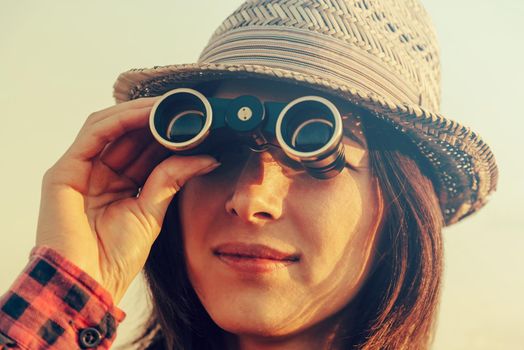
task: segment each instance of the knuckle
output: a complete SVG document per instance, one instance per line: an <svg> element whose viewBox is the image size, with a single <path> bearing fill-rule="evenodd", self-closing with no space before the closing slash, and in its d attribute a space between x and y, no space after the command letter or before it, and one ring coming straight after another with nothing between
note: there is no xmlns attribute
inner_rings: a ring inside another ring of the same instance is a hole
<svg viewBox="0 0 524 350"><path fill-rule="evenodd" d="M55 170L55 165L53 165L46 170L43 175L43 178L46 179L52 178Z"/></svg>
<svg viewBox="0 0 524 350"><path fill-rule="evenodd" d="M175 167L169 167L165 166L167 167L160 167L158 170L162 179L163 183L169 183L174 189L174 191L178 192L184 184L184 180L180 175L174 168Z"/></svg>
<svg viewBox="0 0 524 350"><path fill-rule="evenodd" d="M90 114L86 119L87 122L92 122L96 121L96 120L98 117L98 112L94 112Z"/></svg>
<svg viewBox="0 0 524 350"><path fill-rule="evenodd" d="M64 169L68 169L68 167L62 160L58 160L57 162L47 169L44 173L42 177L42 188L53 186L51 185L57 185L63 182L68 177L67 174L71 174L69 170L64 171Z"/></svg>
<svg viewBox="0 0 524 350"><path fill-rule="evenodd" d="M173 187L175 192L179 192L183 185L184 185L182 181L178 179L176 179L173 184Z"/></svg>
<svg viewBox="0 0 524 350"><path fill-rule="evenodd" d="M45 186L52 183L55 178L56 178L55 173L55 168L56 167L52 166L45 171L42 178L42 185Z"/></svg>

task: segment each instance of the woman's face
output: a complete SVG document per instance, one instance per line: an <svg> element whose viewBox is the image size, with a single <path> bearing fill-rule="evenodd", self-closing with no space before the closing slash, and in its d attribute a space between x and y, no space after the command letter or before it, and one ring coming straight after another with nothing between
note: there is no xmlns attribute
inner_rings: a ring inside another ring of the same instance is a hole
<svg viewBox="0 0 524 350"><path fill-rule="evenodd" d="M191 179L179 194L180 215L188 273L192 284L203 305L213 320L222 328L232 333L249 336L270 337L298 334L318 325L345 306L355 295L365 280L374 256L383 205L375 181L370 174L367 151L358 121L351 117L345 122L358 139L344 138L346 160L357 170L346 168L336 177L326 180L315 179L292 163L278 161L284 157L281 149L274 149L270 152L256 153L240 148L223 154L221 166L209 174ZM213 97L233 98L245 94L255 95L262 100L288 102L297 97L312 94L326 96L311 89L275 82L258 83L249 79L223 83ZM341 101L331 98L343 116L349 107Z"/></svg>

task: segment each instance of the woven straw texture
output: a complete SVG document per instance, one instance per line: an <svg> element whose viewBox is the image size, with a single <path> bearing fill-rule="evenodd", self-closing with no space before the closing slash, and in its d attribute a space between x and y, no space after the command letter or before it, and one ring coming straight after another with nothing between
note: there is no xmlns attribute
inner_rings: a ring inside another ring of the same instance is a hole
<svg viewBox="0 0 524 350"><path fill-rule="evenodd" d="M418 2L411 0L282 0L278 1L248 0L222 22L213 34L196 63L130 70L119 75L114 87L114 96L117 102L148 96L159 95L171 89L214 79L235 79L245 77L283 80L315 88L342 98L369 110L378 118L390 123L413 140L430 162L436 175L434 180L446 225L454 223L476 211L485 204L488 197L496 188L498 172L493 153L480 137L468 128L438 114L440 99L440 63L436 36L427 14Z"/></svg>

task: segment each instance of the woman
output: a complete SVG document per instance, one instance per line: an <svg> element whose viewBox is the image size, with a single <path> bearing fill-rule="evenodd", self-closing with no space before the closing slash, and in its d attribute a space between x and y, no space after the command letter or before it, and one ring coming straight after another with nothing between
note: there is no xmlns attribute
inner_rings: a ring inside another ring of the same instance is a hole
<svg viewBox="0 0 524 350"><path fill-rule="evenodd" d="M496 186L497 171L490 149L470 130L435 113L438 109L438 53L433 32L423 9L416 3L349 1L248 1L223 22L204 49L198 63L129 71L121 75L114 88L117 105L92 114L69 149L44 176L36 246L26 270L1 300L0 342L27 348L108 348L114 339L116 326L126 316L116 306L137 273L144 267L154 306L144 334L137 341L140 347L176 349L331 348L393 349L429 347L438 299L441 271L441 229L478 210ZM155 141L147 127L150 113L159 96L178 87L190 87L209 97L232 98L249 93L263 101L287 102L304 95L322 96L333 103L345 118L344 150L347 163L341 173L325 181L312 177L277 146L259 153L237 144L206 154L189 156L173 155Z"/></svg>
<svg viewBox="0 0 524 350"><path fill-rule="evenodd" d="M344 144L348 168L335 178L327 181L312 178L297 164L279 162L285 158L281 150L259 153L231 147L219 153L221 165L209 174L188 181L173 202L146 266L146 275L153 294L155 309L151 317L149 331L138 339L141 348L146 346L141 340L157 326L172 331L162 336L178 348L264 348L263 344L298 349L347 348L363 342L369 348L402 347L402 340L421 347L427 343L438 295L442 254L440 238L442 219L431 181L417 168L416 149L393 129L360 115L352 105L309 88L262 80L243 80L196 87L200 91L214 91L205 95L229 99L244 94L257 96L262 100L287 102L302 96L317 94L333 100L343 115L349 116ZM262 242L287 253L300 255L298 260L270 274L243 274L229 267L230 249L237 242ZM374 339L366 340L372 326L384 329ZM391 138L386 141L378 135L378 126ZM165 290L178 290L172 297L165 298ZM210 254L216 247L223 247L223 254ZM404 327L417 324L412 334ZM394 199L403 192L402 203ZM401 306L411 305L409 309L401 311ZM184 251L171 248L184 246ZM188 271L176 267L185 265Z"/></svg>

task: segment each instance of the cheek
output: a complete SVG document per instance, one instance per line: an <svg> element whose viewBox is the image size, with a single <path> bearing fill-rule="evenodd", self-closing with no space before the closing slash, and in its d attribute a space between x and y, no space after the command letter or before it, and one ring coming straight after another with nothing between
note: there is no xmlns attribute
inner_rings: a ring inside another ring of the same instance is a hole
<svg viewBox="0 0 524 350"><path fill-rule="evenodd" d="M179 205L180 215L184 232L188 230L194 231L194 227L204 226L206 224L213 221L218 214L223 214L227 193L232 187L238 175L234 173L229 169L225 170L224 168L220 167L209 174L192 178L186 182L177 196L179 196Z"/></svg>
<svg viewBox="0 0 524 350"><path fill-rule="evenodd" d="M231 184L224 179L210 175L205 175L190 179L186 182L177 196L179 196L179 206L181 215L185 220L184 225L189 226L200 223L203 221L209 220L211 216L216 215L219 209L224 209L223 205L225 202L221 200L225 197L224 189L230 188Z"/></svg>
<svg viewBox="0 0 524 350"><path fill-rule="evenodd" d="M202 271L205 271L205 267L201 266L203 262L207 261L209 249L206 245L209 240L209 228L213 226L216 221L216 217L219 212L219 204L216 199L219 194L217 189L221 187L208 186L201 176L189 180L183 187L181 191L177 194L181 233L182 234L187 272L192 285L199 297L202 298L200 279L196 277L201 275Z"/></svg>
<svg viewBox="0 0 524 350"><path fill-rule="evenodd" d="M310 186L307 190L301 191L301 202L289 211L294 215L293 221L300 224L296 231L302 232L304 243L304 263L307 268L304 278L307 284L321 288L333 288L338 284L347 286L360 284L364 273L367 267L374 242L376 227L376 200L369 178L361 174L349 174L345 172L339 176L335 181L317 182L314 186Z"/></svg>
<svg viewBox="0 0 524 350"><path fill-rule="evenodd" d="M221 186L209 186L207 181L202 177L190 179L184 186L181 191L177 194L179 207L180 226L182 230L182 234L186 251L193 253L195 251L197 252L202 250L202 245L205 244L205 236L210 227L215 223L220 212L224 210L218 199L222 197L220 191Z"/></svg>

